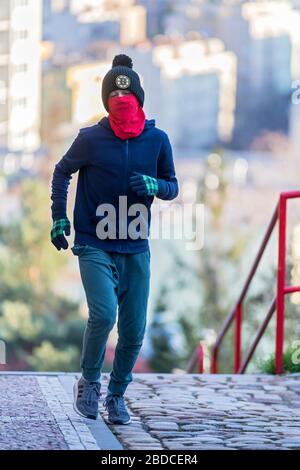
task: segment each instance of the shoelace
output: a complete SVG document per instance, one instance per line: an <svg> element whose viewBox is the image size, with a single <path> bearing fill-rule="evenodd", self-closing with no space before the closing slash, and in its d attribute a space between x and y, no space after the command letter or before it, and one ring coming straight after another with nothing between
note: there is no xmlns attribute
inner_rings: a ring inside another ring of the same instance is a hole
<svg viewBox="0 0 300 470"><path fill-rule="evenodd" d="M124 404L124 400L122 396L116 395L112 395L108 397L107 397L103 403L103 405L107 410L110 405L111 404L115 409L115 411L118 416L120 415L119 408L121 408L121 411L126 411Z"/></svg>
<svg viewBox="0 0 300 470"><path fill-rule="evenodd" d="M98 399L99 396L100 398L100 388L98 383L90 383L92 384L87 384L85 388L85 392L86 400L88 405L91 405L93 393L96 393Z"/></svg>

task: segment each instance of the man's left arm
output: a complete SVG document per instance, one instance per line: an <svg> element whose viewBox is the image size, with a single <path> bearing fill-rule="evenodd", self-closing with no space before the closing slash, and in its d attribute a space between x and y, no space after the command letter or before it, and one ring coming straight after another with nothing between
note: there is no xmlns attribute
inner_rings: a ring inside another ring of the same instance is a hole
<svg viewBox="0 0 300 470"><path fill-rule="evenodd" d="M158 189L156 193L156 197L165 200L171 200L177 197L179 191L178 182L176 176L172 148L167 134L164 132L164 138L158 160L157 171L157 183Z"/></svg>
<svg viewBox="0 0 300 470"><path fill-rule="evenodd" d="M133 191L134 191L140 196L155 196L164 200L172 200L177 196L179 191L177 178L176 177L171 145L168 137L165 132L159 155L157 165L157 177L155 178L135 171L130 178L130 185Z"/></svg>

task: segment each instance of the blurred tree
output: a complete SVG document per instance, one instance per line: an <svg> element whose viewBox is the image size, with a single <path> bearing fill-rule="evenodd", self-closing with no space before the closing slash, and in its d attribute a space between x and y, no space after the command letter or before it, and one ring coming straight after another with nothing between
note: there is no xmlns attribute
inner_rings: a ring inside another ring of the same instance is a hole
<svg viewBox="0 0 300 470"><path fill-rule="evenodd" d="M24 180L20 186L21 218L6 225L0 226L0 270L1 274L0 293L0 326L1 338L6 342L7 352L7 368L12 369L21 367L28 368L43 368L42 363L47 351L50 355L44 363L44 371L49 367L56 369L73 370L79 363L81 344L81 337L85 324L84 320L78 317L78 304L56 295L52 287L53 282L60 275L61 269L67 264L68 256L65 252L56 252L50 240L51 220L49 213L49 197L47 184L43 181L31 180Z"/></svg>
<svg viewBox="0 0 300 470"><path fill-rule="evenodd" d="M197 275L184 259L175 250L170 247L168 251L172 251L172 264L157 294L152 318L148 330L148 337L150 342L151 348L149 363L150 367L155 371L169 373L176 369L184 369L192 351L193 344L195 344L199 338L201 331L199 327L199 322L195 320L190 304L186 300L190 295L192 289L196 289ZM194 281L195 286L192 285Z"/></svg>
<svg viewBox="0 0 300 470"><path fill-rule="evenodd" d="M165 315L168 309L167 298L167 286L162 285L156 302L151 324L148 329L148 334L150 341L152 351L149 362L150 367L155 371L165 372L166 373L171 372L173 367L177 366L178 357L172 345L172 339L170 335L169 326L166 320Z"/></svg>
<svg viewBox="0 0 300 470"><path fill-rule="evenodd" d="M229 234L224 221L224 212L227 204L230 185L228 174L229 163L222 149L216 148L206 159L203 163L203 170L198 182L198 192L197 201L205 206L205 243L203 248L199 253L199 270L198 274L201 294L201 303L199 315L202 328L219 332L223 321L232 306L232 293L227 286L233 285L232 278L236 277L236 273L240 266L241 254L250 239L236 226ZM220 370L225 364L227 372L232 356L232 338L230 333L228 340L220 356ZM193 344L194 348L197 342Z"/></svg>
<svg viewBox="0 0 300 470"><path fill-rule="evenodd" d="M199 340L204 338L206 333L218 332L223 320L232 305L232 293L228 288L231 276L235 276L240 266L241 253L249 241L249 237L237 229L229 235L226 231L223 215L227 200L229 182L228 177L228 164L221 149L217 149L202 162L202 169L198 184L197 202L205 205L205 230L206 234L204 247L196 254L199 258L198 269L193 269L188 261L184 259L184 253L179 256L174 254L174 264L171 271L176 274L175 281L171 282L172 276L167 276L159 294L152 325L156 325L150 337L152 344L152 353L151 366L158 371L162 371L162 367L166 367L166 358L168 358L168 368L170 372L173 366L185 369L191 355ZM182 293L189 288L194 289L199 299L199 310L194 314L189 306L176 307L177 315L166 315L171 307L173 297L180 298ZM229 334L228 341L222 351L221 368L225 365L227 370L232 356L232 339ZM181 347L174 352L172 332L169 325L172 324L177 336L181 334ZM173 325L179 326L176 330ZM196 287L191 287L194 282Z"/></svg>
<svg viewBox="0 0 300 470"><path fill-rule="evenodd" d="M28 362L31 367L35 370L40 371L64 371L69 370L73 371L78 369L78 351L76 347L72 346L65 347L64 349L60 349L56 348L53 344L48 341L43 341L40 346L36 347L33 351L33 355L28 358Z"/></svg>
<svg viewBox="0 0 300 470"><path fill-rule="evenodd" d="M204 329L213 329L218 334L225 318L233 307L245 279L241 278L241 273L248 273L251 266L247 265L245 271L243 263L245 254L252 241L256 241L258 235L253 231L249 230L245 231L242 227L236 225L229 233L224 222L224 210L228 201L228 194L230 187L230 182L228 178L228 164L222 152L218 149L205 160L204 170L198 184L198 201L204 203L206 209L205 228L207 235L204 248L200 252L199 275L201 302L199 322ZM273 259L267 264L259 267L244 302L243 311L244 322L242 331L243 345L243 352L246 352L259 328L275 295L276 287L276 274L275 263ZM219 372L227 372L233 371L233 337L234 325L227 334L219 355ZM275 338L275 325L270 325L263 338L255 356L264 355L266 350L274 350ZM286 304L286 338L294 338L293 332L296 324L296 305ZM198 343L191 338L190 344L194 346ZM256 367L254 360L249 368Z"/></svg>

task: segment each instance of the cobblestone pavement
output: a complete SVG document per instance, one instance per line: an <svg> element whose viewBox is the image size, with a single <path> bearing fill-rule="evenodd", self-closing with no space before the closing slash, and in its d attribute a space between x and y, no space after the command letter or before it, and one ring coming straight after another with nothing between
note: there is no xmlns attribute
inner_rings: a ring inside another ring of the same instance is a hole
<svg viewBox="0 0 300 470"><path fill-rule="evenodd" d="M35 449L67 449L68 447L63 435L58 427L54 418L40 389L35 377L27 376L0 376L0 450Z"/></svg>
<svg viewBox="0 0 300 470"><path fill-rule="evenodd" d="M37 377L41 389L47 400L48 405L57 423L58 427L62 433L69 449L72 450L97 450L100 448L95 440L86 424L89 420L86 419L79 416L73 409L72 397L68 395L67 391L65 390L58 377Z"/></svg>
<svg viewBox="0 0 300 470"><path fill-rule="evenodd" d="M82 418L72 410L72 390L75 374L49 374L31 375L21 373L14 375L2 373L0 377L0 449L89 449L98 450L109 449L150 450L161 449L179 450L224 449L300 449L300 374L294 374L284 377L244 375L154 374L133 374L134 381L128 387L125 397L133 422L125 426L110 425L107 421L107 414L103 404L109 379L109 373L102 373L101 399L99 420L95 421Z"/></svg>
<svg viewBox="0 0 300 470"><path fill-rule="evenodd" d="M134 380L129 386L125 394L127 404L132 416L132 424L125 426L109 426L125 449L174 449L178 450L207 449L300 449L300 374L293 374L285 377L246 375L232 375L156 374L133 374ZM103 391L107 386L108 377L102 375Z"/></svg>
<svg viewBox="0 0 300 470"><path fill-rule="evenodd" d="M19 373L10 375L3 372L0 376L0 450L36 449L69 450L87 450L122 449L122 447L101 418L96 421L87 419L80 416L73 410L73 392L74 374L65 374L31 375Z"/></svg>

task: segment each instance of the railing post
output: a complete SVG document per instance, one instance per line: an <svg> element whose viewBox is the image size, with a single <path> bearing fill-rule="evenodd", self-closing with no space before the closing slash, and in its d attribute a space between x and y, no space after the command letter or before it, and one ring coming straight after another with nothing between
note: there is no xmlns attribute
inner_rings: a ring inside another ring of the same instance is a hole
<svg viewBox="0 0 300 470"><path fill-rule="evenodd" d="M218 347L216 346L214 346L212 352L211 370L212 375L213 374L217 374L218 372Z"/></svg>
<svg viewBox="0 0 300 470"><path fill-rule="evenodd" d="M236 308L235 317L235 333L234 346L235 350L234 359L234 373L238 373L240 367L241 359L241 355L242 329L242 303L239 303Z"/></svg>
<svg viewBox="0 0 300 470"><path fill-rule="evenodd" d="M276 311L277 318L276 325L276 341L275 364L275 368L276 374L281 374L283 371L283 357L284 335L285 298L285 287L286 265L286 212L287 200L285 196L281 194L278 209L279 228L278 235L278 261L277 284Z"/></svg>
<svg viewBox="0 0 300 470"><path fill-rule="evenodd" d="M204 370L204 350L202 344L200 344L202 343L198 344L197 349L198 369L198 373L200 374L203 374Z"/></svg>

